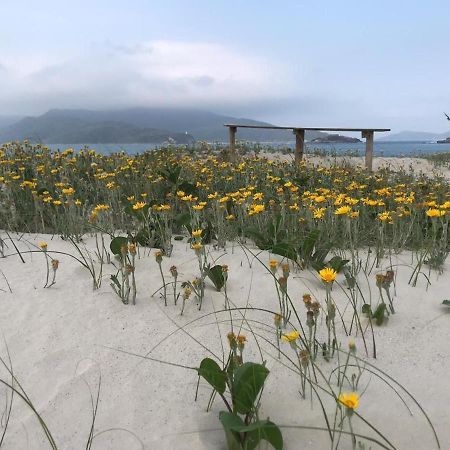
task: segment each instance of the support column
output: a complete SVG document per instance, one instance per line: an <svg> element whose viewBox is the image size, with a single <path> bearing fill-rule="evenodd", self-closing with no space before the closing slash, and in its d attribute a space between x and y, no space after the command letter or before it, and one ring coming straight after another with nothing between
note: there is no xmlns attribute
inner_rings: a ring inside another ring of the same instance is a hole
<svg viewBox="0 0 450 450"><path fill-rule="evenodd" d="M294 128L294 133L296 138L295 157L295 162L297 163L302 160L304 151L304 142L305 130L296 128L295 130Z"/></svg>
<svg viewBox="0 0 450 450"><path fill-rule="evenodd" d="M231 126L229 128L229 154L231 159L235 159L236 157L236 135L237 127Z"/></svg>
<svg viewBox="0 0 450 450"><path fill-rule="evenodd" d="M362 131L362 137L366 139L365 161L365 165L367 170L372 171L373 169L373 147L374 135L374 131L370 130L366 130L368 131Z"/></svg>

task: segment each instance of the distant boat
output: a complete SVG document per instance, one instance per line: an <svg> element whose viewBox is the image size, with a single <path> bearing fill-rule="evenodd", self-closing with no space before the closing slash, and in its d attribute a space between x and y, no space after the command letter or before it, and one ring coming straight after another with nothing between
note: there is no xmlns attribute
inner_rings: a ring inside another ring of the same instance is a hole
<svg viewBox="0 0 450 450"><path fill-rule="evenodd" d="M445 138L447 139L441 140L437 140L436 143L441 144L450 144L450 137Z"/></svg>

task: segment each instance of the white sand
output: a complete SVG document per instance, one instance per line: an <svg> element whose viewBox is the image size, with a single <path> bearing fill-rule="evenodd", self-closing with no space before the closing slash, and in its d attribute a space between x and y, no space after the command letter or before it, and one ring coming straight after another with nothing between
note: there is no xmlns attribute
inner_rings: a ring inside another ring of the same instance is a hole
<svg viewBox="0 0 450 450"><path fill-rule="evenodd" d="M44 257L41 253L25 254L25 264L16 256L0 259L0 267L14 292L9 294L6 282L0 277L0 328L9 347L16 375L46 421L61 449L80 449L85 447L91 421L89 392L84 379L94 391L100 372L102 377L100 405L95 428L97 432L112 428L117 430L102 434L94 440L94 449L225 449L225 439L217 418L222 406L216 399L212 412L204 412L211 390L202 382L198 402L194 402L197 377L195 372L140 359L104 347L118 348L144 355L179 326L223 307L223 294L215 292L209 280L203 311L199 312L192 300L187 306L184 316L180 316L180 305L174 307L169 294L169 306L165 308L161 299L149 295L162 285L153 254L137 261L138 294L136 306L124 306L110 289L108 277L115 269L105 265L105 280L100 290L93 291L89 274L73 259L61 254L56 286L43 290L45 275ZM397 312L386 325L375 329L379 358L370 361L390 374L411 391L427 412L436 428L443 449L450 448L450 387L449 328L450 309L441 305L442 300L449 297L449 263L443 276L431 273L431 286L426 289L425 277L421 277L415 289L407 284L411 272L410 255L404 252L398 261L407 265L398 266L395 303ZM389 388L372 377L358 409L400 449L436 449L430 428L413 403L407 402L415 415L410 416L402 403ZM279 424L325 426L317 401L312 408L309 401L301 400L298 393L299 379L273 359L274 350L265 344L267 364L271 371L262 400L262 414ZM230 300L244 306L248 298L251 305L277 310L277 302L272 278L260 263L253 261L252 267L241 249L230 246L226 252L212 251L211 256L230 267L228 287ZM33 414L16 399L4 449L49 449ZM184 333L178 330L150 354L154 357L196 367L207 352ZM305 317L301 294L308 292L323 303L326 292L314 273L304 271L291 274L288 289ZM194 253L182 242L176 242L172 257L163 261L165 272L169 278L169 267L175 263L180 273L179 281L193 279L198 270ZM329 447L326 433L284 429L285 449L320 449ZM187 326L187 331L221 357L222 353L217 325L212 315ZM43 239L49 243L49 249L76 254L69 244L56 237L23 235L18 243L21 251ZM245 358L258 361L258 351L250 333L246 332L248 339ZM259 313L248 313L248 318L259 319L272 326L272 316ZM339 306L345 303L342 292L336 286L332 293ZM370 277L373 302L378 298L374 273ZM367 428L355 420L355 431L368 434ZM220 325L224 345L230 324ZM319 358L318 362L326 371L331 365ZM359 354L364 355L361 340L357 339ZM345 346L348 340L339 330L341 341ZM349 440L344 440L341 448L350 448ZM266 263L270 255L262 253L261 258ZM218 320L227 320L227 314L221 314ZM9 242L7 253L15 253ZM0 405L4 400L3 389L0 393ZM92 249L93 241L91 237L87 242ZM332 412L333 404L326 402ZM128 432L135 433L140 442Z"/></svg>
<svg viewBox="0 0 450 450"><path fill-rule="evenodd" d="M450 180L450 168L443 166L436 167L433 163L426 159L414 157L377 157L373 157L373 170L377 171L384 168L389 168L393 170L403 170L409 172L413 172L418 175L425 174L429 176L438 175ZM345 156L314 156L309 154L305 156L305 160L313 164L328 167L333 164L342 165L348 165L358 167L365 167L365 159L363 156L359 157ZM292 161L294 157L292 154L286 155L279 153L265 153L261 152L259 156L275 160Z"/></svg>

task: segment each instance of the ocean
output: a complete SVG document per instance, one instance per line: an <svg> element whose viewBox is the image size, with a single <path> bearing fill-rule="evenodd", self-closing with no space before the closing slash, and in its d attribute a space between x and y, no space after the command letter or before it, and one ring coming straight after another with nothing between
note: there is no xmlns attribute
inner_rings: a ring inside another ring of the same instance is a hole
<svg viewBox="0 0 450 450"><path fill-rule="evenodd" d="M408 156L429 154L441 152L450 152L450 144L442 144L422 142L390 142L374 141L374 156ZM124 151L129 154L134 154L160 147L155 144L136 143L126 144L87 144L48 144L47 146L53 150L72 148L75 150L79 150L86 146L100 153L107 154L113 152L117 152ZM363 155L365 151L365 142L357 143L306 143L306 152L323 151L340 154L345 153L354 153L359 155ZM295 142L277 142L275 143L260 143L261 146L276 148L294 148Z"/></svg>

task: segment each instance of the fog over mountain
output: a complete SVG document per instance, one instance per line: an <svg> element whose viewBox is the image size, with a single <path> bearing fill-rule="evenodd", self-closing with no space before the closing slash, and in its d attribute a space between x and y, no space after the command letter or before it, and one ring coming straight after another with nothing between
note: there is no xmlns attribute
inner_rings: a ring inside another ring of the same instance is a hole
<svg viewBox="0 0 450 450"><path fill-rule="evenodd" d="M11 124L0 128L0 141L7 141L28 139L35 142L53 143L162 143L170 138L179 143L187 143L197 140L218 141L222 142L228 140L228 130L223 124L234 123L252 125L271 125L267 123L248 119L222 115L206 111L193 109L159 108L133 108L129 109L93 111L89 110L55 109L37 117L26 117ZM295 139L291 130L238 129L237 138L242 140L261 141L291 141ZM306 139L312 139L327 135L319 132L307 132Z"/></svg>

